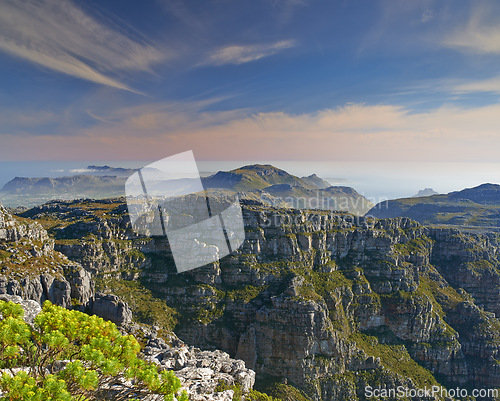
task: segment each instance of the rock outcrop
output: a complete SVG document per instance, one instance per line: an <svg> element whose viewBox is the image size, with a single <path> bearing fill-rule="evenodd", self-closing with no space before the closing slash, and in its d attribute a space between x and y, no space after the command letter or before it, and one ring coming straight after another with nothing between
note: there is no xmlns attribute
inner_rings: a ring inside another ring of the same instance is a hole
<svg viewBox="0 0 500 401"><path fill-rule="evenodd" d="M132 321L132 312L127 304L121 300L115 295L111 294L97 293L93 301L92 308L92 313L105 319L113 322L119 325L131 323Z"/></svg>
<svg viewBox="0 0 500 401"><path fill-rule="evenodd" d="M440 229L425 227L407 218L379 220L325 211L290 210L247 204L243 209L246 231L246 242L236 253L218 262L186 273L176 274L166 238L138 238L130 229L124 207L119 201L103 204L93 201L46 206L26 212L23 216L35 218L52 216L65 223L55 235L56 247L73 261L88 266L106 282L139 279L142 286L178 312L176 333L185 341L203 349L220 349L242 360L257 373L257 379L285 380L302 389L315 401L366 399L362 391L366 385L404 386L408 388L418 388L440 384L451 387L480 388L498 387L500 383L499 263L499 241L496 234L472 234L453 229ZM78 213L84 214L91 210L95 217L73 217ZM92 233L91 237L79 238L85 230Z"/></svg>
<svg viewBox="0 0 500 401"><path fill-rule="evenodd" d="M4 207L0 203L0 240L9 241L18 241L23 238L39 241L44 241L48 239L47 233L40 224L36 222L22 223L17 221L8 213Z"/></svg>
<svg viewBox="0 0 500 401"><path fill-rule="evenodd" d="M0 294L6 294L15 295L42 303L46 300L65 307L78 306L84 309L90 305L94 295L94 285L90 273L84 269L79 263L72 261L62 254L54 250L54 240L49 237L48 233L39 223L13 217L0 204Z"/></svg>
<svg viewBox="0 0 500 401"><path fill-rule="evenodd" d="M255 372L245 367L245 361L231 358L228 354L220 350L210 351L203 351L197 348L187 346L174 335L169 338L170 346L161 338L155 337L154 332L149 339L143 352L147 360L155 363L168 370L174 370L176 375L190 395L190 400L197 401L222 400L232 400L233 390L228 390L218 393L216 389L220 383L230 386L238 385L244 394L253 388L255 381Z"/></svg>
<svg viewBox="0 0 500 401"><path fill-rule="evenodd" d="M237 385L243 393L247 393L253 388L255 381L255 372L246 368L243 361L230 358L227 353L220 351L202 351L196 348L187 346L172 333L167 335L168 344L163 338L158 337L156 329L128 322L122 322L120 327L123 333L139 336L146 344L141 353L142 359L157 364L161 370L173 370L182 383L182 388L186 390L191 401L229 401L233 400L234 391L230 389L218 392L218 387L222 382L228 387ZM42 309L38 302L24 299L18 296L12 295L0 294L0 300L20 304L24 310L24 320L31 325L36 317ZM108 302L121 303L116 297L99 294L97 298ZM142 399L150 401L157 400L163 400L162 396L152 394ZM127 305L122 302L121 306L128 310Z"/></svg>

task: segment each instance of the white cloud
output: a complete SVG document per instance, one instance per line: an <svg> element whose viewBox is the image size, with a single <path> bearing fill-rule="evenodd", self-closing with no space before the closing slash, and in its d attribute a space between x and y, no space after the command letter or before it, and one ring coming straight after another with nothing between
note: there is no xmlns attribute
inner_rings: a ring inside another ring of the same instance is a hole
<svg viewBox="0 0 500 401"><path fill-rule="evenodd" d="M200 160L323 160L380 162L411 161L461 161L497 161L500 144L498 125L499 105L469 108L447 106L420 113L394 105L377 105L349 104L344 107L297 115L282 112L250 114L244 110L206 112L196 104L184 105L150 104L142 107L121 109L104 117L110 124L97 121L94 126L83 128L73 127L73 136L47 135L2 135L1 159L8 160L14 157L50 159L63 155L69 159L87 159L156 160L171 154L192 149Z"/></svg>
<svg viewBox="0 0 500 401"><path fill-rule="evenodd" d="M128 86L111 76L118 71L150 71L151 66L165 58L164 54L140 38L131 38L120 32L105 25L67 0L2 0L0 4L0 50L55 71L100 84L127 90L131 90Z"/></svg>
<svg viewBox="0 0 500 401"><path fill-rule="evenodd" d="M477 9L472 15L466 26L461 26L454 32L445 38L443 42L445 46L475 53L486 54L500 54L500 24L496 23L492 24L487 21L488 13L486 9Z"/></svg>
<svg viewBox="0 0 500 401"><path fill-rule="evenodd" d="M459 93L485 92L491 92L500 93L500 76L494 77L489 79L472 81L459 84L452 87L453 91Z"/></svg>
<svg viewBox="0 0 500 401"><path fill-rule="evenodd" d="M291 40L284 40L269 44L247 45L232 45L220 48L213 53L208 58L203 64L216 65L236 64L236 65L254 61L271 56L281 51L295 46L295 41Z"/></svg>
<svg viewBox="0 0 500 401"><path fill-rule="evenodd" d="M435 18L435 12L432 10L427 8L427 10L426 8L422 14L421 18L421 22L423 23L426 23L430 21Z"/></svg>

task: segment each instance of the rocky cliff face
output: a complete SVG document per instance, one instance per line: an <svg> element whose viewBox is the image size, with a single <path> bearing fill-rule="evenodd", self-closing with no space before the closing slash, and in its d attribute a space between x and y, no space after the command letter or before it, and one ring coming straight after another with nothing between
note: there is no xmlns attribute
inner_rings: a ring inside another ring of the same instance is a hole
<svg viewBox="0 0 500 401"><path fill-rule="evenodd" d="M495 234L467 234L457 230L428 228L406 218L383 220L357 218L349 214L315 211L286 210L260 206L245 206L246 242L237 253L218 262L186 273L176 274L165 238L136 238L129 227L123 205L119 201L106 203L88 201L58 204L53 210L45 206L24 215L36 219L54 219L54 229L50 230L56 241L56 248L72 260L90 268L102 280L101 285L110 286L119 279L134 280L179 313L176 333L186 342L207 349L221 349L245 361L248 367L256 370L258 380L268 379L285 380L303 389L315 400L346 400L365 399L364 390L365 385L404 386L414 388L435 385L488 388L500 386L500 324L498 320L499 280L499 241ZM81 238L86 231L92 234Z"/></svg>
<svg viewBox="0 0 500 401"><path fill-rule="evenodd" d="M31 221L28 223L24 222L24 224L17 221L6 211L4 207L0 204L0 240L11 242L14 241L18 241L23 238L39 241L44 241L48 239L47 233L40 224Z"/></svg>
<svg viewBox="0 0 500 401"><path fill-rule="evenodd" d="M94 290L94 283L91 273L80 264L69 259L64 255L54 249L55 242L41 224L32 220L11 216L0 204L0 294L19 296L25 299L35 301L41 304L46 300L65 307L91 311L96 300L95 314L101 313L99 306L103 302L101 297L95 297Z"/></svg>

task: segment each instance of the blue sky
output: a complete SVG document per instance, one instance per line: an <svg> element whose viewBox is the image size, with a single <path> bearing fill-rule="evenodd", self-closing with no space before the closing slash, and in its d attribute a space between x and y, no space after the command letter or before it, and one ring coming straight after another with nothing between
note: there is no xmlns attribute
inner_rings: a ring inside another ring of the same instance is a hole
<svg viewBox="0 0 500 401"><path fill-rule="evenodd" d="M497 162L500 143L500 4L494 1L300 0L183 0L117 1L4 0L0 1L0 160L153 160L191 149L200 160L313 160L393 162L412 161Z"/></svg>

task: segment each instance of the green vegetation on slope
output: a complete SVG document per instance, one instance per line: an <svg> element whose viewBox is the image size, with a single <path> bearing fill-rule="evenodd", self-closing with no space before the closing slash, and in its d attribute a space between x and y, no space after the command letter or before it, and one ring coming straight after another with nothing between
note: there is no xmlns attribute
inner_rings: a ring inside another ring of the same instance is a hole
<svg viewBox="0 0 500 401"><path fill-rule="evenodd" d="M377 218L408 217L423 224L444 225L453 225L471 227L500 227L500 185L490 184L483 184L477 187L442 195L436 195L421 197L403 198L381 202L366 213Z"/></svg>
<svg viewBox="0 0 500 401"><path fill-rule="evenodd" d="M168 331L172 331L177 323L177 312L160 299L154 296L151 291L135 280L131 281L112 279L101 279L96 280L97 290L108 290L122 299L127 302L132 311L134 319L139 322L150 325L158 325L162 329Z"/></svg>
<svg viewBox="0 0 500 401"><path fill-rule="evenodd" d="M22 320L24 312L20 305L10 302L0 301L0 368L9 370L4 372L0 379L0 388L6 393L2 399L13 401L57 400L64 401L102 400L111 394L116 401L140 397L149 394L163 394L166 401L180 390L181 384L172 371L158 371L156 365L147 363L138 358L139 344L133 336L123 336L114 324L97 317L59 307L46 301L41 312L35 319L34 329ZM132 386L124 385L113 395L110 386L119 385L130 379L135 384ZM178 395L178 400L187 401L187 394ZM18 367L22 369L16 372L10 369Z"/></svg>
<svg viewBox="0 0 500 401"><path fill-rule="evenodd" d="M424 368L414 361L410 356L404 345L392 345L380 344L377 337L367 335L359 333L351 334L350 339L356 342L359 347L365 351L368 355L380 358L384 367L399 375L412 379L416 386L422 388L426 386L431 387L438 384L436 380L430 371Z"/></svg>

